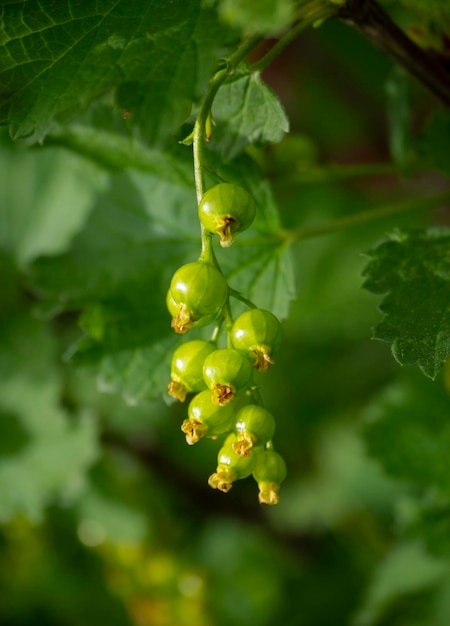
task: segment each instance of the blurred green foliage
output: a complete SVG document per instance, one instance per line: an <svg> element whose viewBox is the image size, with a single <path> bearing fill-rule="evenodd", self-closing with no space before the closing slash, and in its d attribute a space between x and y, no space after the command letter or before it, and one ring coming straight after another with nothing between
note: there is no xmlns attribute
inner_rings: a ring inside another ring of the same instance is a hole
<svg viewBox="0 0 450 626"><path fill-rule="evenodd" d="M217 251L232 285L284 317L284 342L269 373L258 377L265 403L277 419L276 446L289 467L278 507L262 508L252 479L238 482L227 496L209 489L206 478L214 469L219 442L207 440L188 448L179 429L187 408L162 397L169 375L169 358L175 344L163 301L171 272L198 250L198 228L189 150L167 132L162 147L145 141L179 122L188 100L200 95L217 57L238 37L214 17L213 2L199 19L200 4L179 2L167 25L162 2L156 2L155 47L135 66L136 51L126 49L132 62L129 72L107 80L127 85L151 65L150 85L162 80L158 100L133 82L126 104L140 102L135 127L127 126L110 93L30 149L12 142L5 131L0 134L0 626L231 626L447 626L450 622L450 527L449 460L450 368L430 382L414 366L399 367L386 344L371 341L371 328L380 322L379 297L361 288L369 251L392 230L448 226L448 213L439 209L399 214L287 244L280 234L299 232L396 201L448 189L450 124L448 113L433 115L431 98L347 26L334 20L301 37L262 76L282 101L292 131L277 146L229 145L218 133L219 150L208 149L209 178L232 180L251 190L260 211L256 224L229 252ZM284 27L292 4L266 2L257 27L269 33ZM194 85L195 56L191 48L183 62L171 56L189 42L192 28L205 55ZM222 1L220 10L245 31L246 6ZM13 103L13 130L34 87L31 82ZM169 74L183 83L175 106L165 109L162 122L152 116L176 92ZM272 132L285 131L283 110L276 100ZM47 110L33 131L39 135L55 110ZM21 121L23 135L34 121L33 106ZM132 22L145 34L139 1ZM40 96L45 104L56 95L52 88ZM239 129L245 106L229 126ZM107 18L114 25L126 2ZM159 50L166 51L161 66L153 63ZM272 91L259 87L271 107ZM446 10L433 2L433 18ZM96 83L88 70L90 97ZM389 166L380 173L371 163ZM76 98L77 80L69 95ZM449 263L445 248L440 261Z"/></svg>

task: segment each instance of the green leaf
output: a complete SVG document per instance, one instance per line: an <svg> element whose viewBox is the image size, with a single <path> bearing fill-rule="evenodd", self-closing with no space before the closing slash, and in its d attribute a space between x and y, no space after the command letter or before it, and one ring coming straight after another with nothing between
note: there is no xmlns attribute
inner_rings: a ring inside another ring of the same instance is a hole
<svg viewBox="0 0 450 626"><path fill-rule="evenodd" d="M416 11L420 15L426 18L431 18L443 22L442 26L445 28L450 29L450 7L447 0L400 0L400 3L409 9Z"/></svg>
<svg viewBox="0 0 450 626"><path fill-rule="evenodd" d="M112 180L110 189L98 198L97 204L84 228L73 241L71 251L61 258L45 257L38 260L32 267L33 280L43 295L58 302L66 309L77 308L85 304L108 299L113 302L124 297L128 308L134 301L136 313L142 315L153 303L156 298L165 292L171 273L191 249L198 226L191 216L196 214L195 191L167 183L161 179L133 172L116 176Z"/></svg>
<svg viewBox="0 0 450 626"><path fill-rule="evenodd" d="M189 114L192 101L199 97L219 58L225 53L230 36L226 28L219 23L213 11L201 8L200 0L172 0L169 5L163 0L154 0L131 4L126 0L105 0L97 5L88 0L73 1L29 0L24 14L24 2L10 2L3 8L0 47L0 123L10 123L12 138L39 141L54 127L85 108L95 98L119 86L119 106L132 105L132 123L139 126L150 141L165 139ZM128 98L123 102L124 91Z"/></svg>
<svg viewBox="0 0 450 626"><path fill-rule="evenodd" d="M450 115L441 111L439 111L432 116L430 121L424 132L419 139L418 148L426 162L432 167L436 168L450 176L450 156L448 148L450 140Z"/></svg>
<svg viewBox="0 0 450 626"><path fill-rule="evenodd" d="M415 518L408 526L405 531L406 535L412 539L422 541L430 553L441 558L450 558L450 500L442 498L437 502L434 502L422 504L415 513Z"/></svg>
<svg viewBox="0 0 450 626"><path fill-rule="evenodd" d="M450 407L450 397L437 383L433 383L417 375L409 381L394 385L385 390L368 410L365 433L369 452L378 459L389 474L423 489L438 490L443 494L450 495L450 458L448 454L450 443L450 422L448 418Z"/></svg>
<svg viewBox="0 0 450 626"><path fill-rule="evenodd" d="M282 235L278 209L269 183L261 178L261 173L255 163L244 154L231 162L223 163L212 152L208 156L208 166L221 179L243 186L254 198L257 208L257 214L251 230L239 234L234 243L228 250L218 249L217 254L220 264L232 287L247 297L260 307L269 309L282 319L287 317L292 300L296 297L295 271L291 248L286 244ZM253 230L258 232L257 238Z"/></svg>
<svg viewBox="0 0 450 626"><path fill-rule="evenodd" d="M149 346L136 349L132 351L125 350L120 353L107 355L102 360L98 380L100 390L110 392L121 393L128 404L135 405L163 395L167 401L167 386L170 379L170 364L173 353L181 339L172 333L160 341L156 341Z"/></svg>
<svg viewBox="0 0 450 626"><path fill-rule="evenodd" d="M14 316L20 309L23 304L23 294L21 290L20 278L17 271L16 265L10 256L6 254L0 248L0 283L1 287L0 292L0 323L3 323L3 320L8 320L10 316Z"/></svg>
<svg viewBox="0 0 450 626"><path fill-rule="evenodd" d="M242 155L230 162L223 162L219 154L212 151L207 151L207 171L212 174L208 187L213 185L220 181L227 181L244 187L254 199L257 209L256 216L251 228L265 235L277 237L281 228L279 212L271 186L268 181L263 178L263 174L255 162L246 154Z"/></svg>
<svg viewBox="0 0 450 626"><path fill-rule="evenodd" d="M0 231L0 248L14 258L18 265L23 266L39 255L61 253L66 249L74 233L80 228L93 205L97 192L106 187L107 174L87 161L62 149L49 151L40 149L28 151L18 146L0 145L0 220L2 224Z"/></svg>
<svg viewBox="0 0 450 626"><path fill-rule="evenodd" d="M161 150L148 147L135 137L121 134L115 129L102 129L95 126L73 124L46 137L45 146L62 146L114 172L121 171L132 168L151 174L167 182L172 182L178 185L192 187L192 158L187 153L185 147L177 144L173 147L172 152L165 152L161 160ZM103 115L110 116L110 109L102 109Z"/></svg>
<svg viewBox="0 0 450 626"><path fill-rule="evenodd" d="M233 254L220 254L219 259L231 286L253 302L259 307L270 310L281 319L287 318L290 303L296 296L295 276L293 260L290 247L285 244L278 243L272 239L259 238L252 240L249 236L241 238L233 244Z"/></svg>
<svg viewBox="0 0 450 626"><path fill-rule="evenodd" d="M42 324L23 316L16 316L3 325L0 337L0 428L3 445L0 454L0 490L2 494L0 505L0 520L4 522L20 514L24 514L33 520L39 520L46 505L58 499L68 502L79 496L84 487L85 473L98 456L96 421L87 413L71 421L65 410L60 405L62 386L55 357L56 351L51 338Z"/></svg>
<svg viewBox="0 0 450 626"><path fill-rule="evenodd" d="M448 571L448 564L428 555L419 544L406 543L395 546L377 566L367 591L362 607L355 617L354 622L355 626L369 626L382 623L394 623L390 621L381 621L382 618L389 620L389 612L395 604L406 597L407 603L399 613L403 616L412 613L411 617L418 615L418 610L422 611L424 607L419 594L431 589L444 581ZM409 620L401 623L410 624ZM430 605L426 603L425 610ZM411 623L427 623L421 621L417 622ZM417 607L414 601L418 602ZM413 610L409 611L410 606Z"/></svg>
<svg viewBox="0 0 450 626"><path fill-rule="evenodd" d="M227 81L219 91L213 105L213 115L217 125L213 132L211 144L212 149L218 150L224 159L231 160L250 144L259 146L269 142L274 143L280 141L289 129L289 122L278 98L267 86L262 80L259 73L240 70Z"/></svg>
<svg viewBox="0 0 450 626"><path fill-rule="evenodd" d="M238 521L222 515L218 516L207 525L201 528L198 534L198 565L211 573L210 593L215 598L214 607L215 624L274 624L278 622L280 608L283 604L283 581L280 576L280 568L281 554L268 545L266 534L259 529L242 526ZM246 602L233 602L230 598L235 598L242 594ZM219 593L227 585L227 594Z"/></svg>
<svg viewBox="0 0 450 626"><path fill-rule="evenodd" d="M65 255L39 258L31 268L33 286L44 299L43 307L50 311L84 309L79 323L86 335L75 344L69 354L74 363L94 368L99 386L103 391L119 391L131 405L166 394L171 354L181 339L172 331L166 305L166 293L173 272L182 264L197 259L200 253L200 233L193 180L189 187L184 177L175 181L172 175L172 160L160 153L158 167L161 172L167 169L166 179L132 170L116 175L112 180L110 191L101 195L84 228L73 240L71 249ZM228 165L226 170L240 172L235 178L246 179L246 186L254 195L260 213L256 225L261 234L255 237L255 230L249 228L245 245L237 245L224 256L224 272L229 273L232 286L281 316L286 316L289 302L294 296L293 267L289 251L277 236L279 225L277 210L268 185L260 179L259 172L248 159L242 159L236 166Z"/></svg>
<svg viewBox="0 0 450 626"><path fill-rule="evenodd" d="M239 28L246 34L253 34L272 35L276 34L285 28L289 23L293 16L293 2L289 0L221 0L219 7L220 15L231 24Z"/></svg>
<svg viewBox="0 0 450 626"><path fill-rule="evenodd" d="M379 294L387 294L381 303L380 309L385 319L374 329L374 337L391 343L393 355L401 365L417 363L425 375L434 379L450 353L450 229L431 229L425 232L398 232L369 252L371 259L364 272L366 279L364 285L369 291Z"/></svg>
<svg viewBox="0 0 450 626"><path fill-rule="evenodd" d="M406 170L411 158L411 146L412 142L411 129L411 79L409 75L403 68L397 66L392 69L386 85L386 89L388 100L388 109L390 132L390 151L394 161Z"/></svg>
<svg viewBox="0 0 450 626"><path fill-rule="evenodd" d="M174 337L165 303L166 292L171 275L180 264L196 258L201 250L193 235L198 229L196 222L190 218L189 204L195 216L196 208L194 190L174 185L136 172L116 176L110 192L101 197L84 230L74 239L71 251L62 257L40 258L32 267L33 283L45 298L51 309L85 309L79 323L90 338L78 343L73 347L75 363L95 364L100 387L106 391L122 391L129 403L159 395L165 390L168 377L168 355L174 346Z"/></svg>
<svg viewBox="0 0 450 626"><path fill-rule="evenodd" d="M113 448L106 450L101 462L97 463L90 473L90 489L79 498L76 504L76 509L79 520L78 533L82 542L88 545L97 545L106 541L118 544L136 545L144 540L148 530L149 520L145 507L146 501L142 497L140 481L145 480L147 484L151 479L148 474L141 478L136 460L122 451Z"/></svg>
<svg viewBox="0 0 450 626"><path fill-rule="evenodd" d="M385 474L374 460L368 456L361 437L354 429L341 426L332 426L321 434L312 452L314 456L314 475L305 474L283 487L283 499L280 503L280 523L288 532L296 529L309 530L313 533L341 524L352 518L364 507L379 511L387 508L387 503L400 494L400 487Z"/></svg>

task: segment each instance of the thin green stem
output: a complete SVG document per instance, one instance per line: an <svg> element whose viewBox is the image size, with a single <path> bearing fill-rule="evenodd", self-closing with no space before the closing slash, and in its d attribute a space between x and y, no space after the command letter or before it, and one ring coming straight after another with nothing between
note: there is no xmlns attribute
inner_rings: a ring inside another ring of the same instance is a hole
<svg viewBox="0 0 450 626"><path fill-rule="evenodd" d="M297 38L299 34L306 30L317 22L320 22L336 14L338 8L329 4L324 4L323 0L309 3L302 8L299 13L299 17L300 21L283 36L278 41L260 60L253 64L249 69L253 72L261 72L293 41Z"/></svg>
<svg viewBox="0 0 450 626"><path fill-rule="evenodd" d="M213 102L218 90L223 83L235 70L238 65L256 45L262 39L258 36L248 38L227 61L226 67L216 73L210 81L209 85L196 120L193 132L193 149L194 171L195 182L197 201L199 204L204 194L204 171L205 167L204 150L205 133L206 125L211 114L211 109ZM201 258L218 266L214 253L212 245L212 237L202 225L201 228L201 237L202 245Z"/></svg>
<svg viewBox="0 0 450 626"><path fill-rule="evenodd" d="M322 226L285 231L284 235L284 239L290 242L293 242L333 233L347 228L356 225L384 218L392 215L409 212L417 210L427 210L437 208L450 202L450 191L430 196L425 196L407 199L376 209L372 209L338 219Z"/></svg>
<svg viewBox="0 0 450 626"><path fill-rule="evenodd" d="M231 334L232 324L233 326L233 321L230 304L229 297L228 297L225 305L223 311L225 322L225 327L227 335L227 347L232 348Z"/></svg>
<svg viewBox="0 0 450 626"><path fill-rule="evenodd" d="M208 118L211 112L213 102L218 90L223 83L236 69L239 64L247 55L261 40L261 36L254 36L245 41L227 61L226 67L220 70L214 75L210 81L195 124L193 136L194 169L197 199L199 203L204 192L203 175L204 163L203 148L205 136L205 129Z"/></svg>
<svg viewBox="0 0 450 626"><path fill-rule="evenodd" d="M212 264L220 270L214 251L212 243L212 235L201 224L201 250L200 259L205 262Z"/></svg>
<svg viewBox="0 0 450 626"><path fill-rule="evenodd" d="M220 334L223 318L221 318L215 327L210 339L210 342L217 344L218 338Z"/></svg>
<svg viewBox="0 0 450 626"><path fill-rule="evenodd" d="M201 130L198 117L195 123L193 134L193 150L194 172L197 202L199 204L204 193L203 174L204 161L203 156L203 138L201 134Z"/></svg>
<svg viewBox="0 0 450 626"><path fill-rule="evenodd" d="M245 305L251 309L256 309L257 307L253 302L243 296L237 291L230 287L229 288L229 295L239 300L245 304Z"/></svg>
<svg viewBox="0 0 450 626"><path fill-rule="evenodd" d="M194 172L197 201L199 205L204 193L204 172L205 168L204 147L206 128L210 126L211 118L211 109L216 95L220 87L229 76L235 71L239 64L262 39L258 34L246 40L226 62L226 66L215 74L210 81L196 120L193 131L191 135L193 146ZM306 18L293 27L258 63L253 66L253 71L261 71L301 32L317 21L333 15L336 9L324 4L324 0L313 0L300 10L299 17ZM201 258L218 266L213 249L211 235L201 225L201 237L202 245Z"/></svg>

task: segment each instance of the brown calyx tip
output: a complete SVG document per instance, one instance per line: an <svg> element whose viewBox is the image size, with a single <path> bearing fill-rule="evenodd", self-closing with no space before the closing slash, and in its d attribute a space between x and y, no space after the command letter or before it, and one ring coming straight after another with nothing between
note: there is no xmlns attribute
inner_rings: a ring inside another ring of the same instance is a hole
<svg viewBox="0 0 450 626"><path fill-rule="evenodd" d="M185 419L182 424L181 427L182 432L186 435L186 441L188 445L192 445L198 442L204 435L204 431L206 427L200 422L196 420L190 419Z"/></svg>
<svg viewBox="0 0 450 626"><path fill-rule="evenodd" d="M212 389L212 398L214 403L220 406L224 406L230 402L234 398L235 394L234 388L230 385L216 383Z"/></svg>
<svg viewBox="0 0 450 626"><path fill-rule="evenodd" d="M220 470L209 477L208 482L209 486L214 489L218 489L226 494L232 487L232 483L227 476L225 476Z"/></svg>
<svg viewBox="0 0 450 626"><path fill-rule="evenodd" d="M249 433L239 433L237 441L232 444L233 449L238 455L243 456L249 456L254 446L254 437Z"/></svg>
<svg viewBox="0 0 450 626"><path fill-rule="evenodd" d="M252 346L249 350L250 355L253 359L253 367L259 371L268 371L271 365L273 365L275 362L271 357L269 348L264 345L258 345L256 346Z"/></svg>
<svg viewBox="0 0 450 626"><path fill-rule="evenodd" d="M239 227L239 223L236 219L231 216L224 216L219 227L218 226L217 233L220 238L220 243L221 247L227 248L231 246L234 240L234 233Z"/></svg>
<svg viewBox="0 0 450 626"><path fill-rule="evenodd" d="M279 498L278 493L279 487L278 483L268 482L259 484L259 489L260 489L258 497L260 504L275 505L279 503Z"/></svg>
<svg viewBox="0 0 450 626"><path fill-rule="evenodd" d="M195 320L192 315L192 312L183 304L179 304L177 316L172 319L171 325L174 330L179 334L183 334L185 333L194 326Z"/></svg>
<svg viewBox="0 0 450 626"><path fill-rule="evenodd" d="M168 386L168 394L181 402L185 401L188 390L181 381L179 381L172 379Z"/></svg>

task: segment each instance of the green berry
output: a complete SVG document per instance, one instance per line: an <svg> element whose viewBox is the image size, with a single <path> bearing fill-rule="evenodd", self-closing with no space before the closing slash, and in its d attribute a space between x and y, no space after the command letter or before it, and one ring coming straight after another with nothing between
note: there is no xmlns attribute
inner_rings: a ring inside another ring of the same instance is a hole
<svg viewBox="0 0 450 626"><path fill-rule="evenodd" d="M193 340L185 343L178 347L173 354L171 364L171 381L168 387L169 394L183 403L186 398L187 393L204 391L207 387L203 377L203 364L206 357L216 349L214 345L210 342L202 340Z"/></svg>
<svg viewBox="0 0 450 626"><path fill-rule="evenodd" d="M219 270L212 264L200 260L182 266L177 270L172 278L167 298L167 305L172 317L172 325L176 332L184 333L194 326L202 326L208 324L216 318L222 309L226 301L228 291L227 282Z"/></svg>
<svg viewBox="0 0 450 626"><path fill-rule="evenodd" d="M245 189L230 183L220 183L207 191L203 196L199 205L198 214L201 222L207 231L218 234L220 238L220 243L222 247L228 247L232 244L235 233L242 231L250 227L255 217L256 209L254 202L252 198Z"/></svg>
<svg viewBox="0 0 450 626"><path fill-rule="evenodd" d="M270 505L278 504L279 500L278 493L280 485L286 477L287 473L286 465L282 457L273 450L266 450L257 455L253 472L253 478L257 481L259 489L259 502Z"/></svg>
<svg viewBox="0 0 450 626"><path fill-rule="evenodd" d="M218 463L216 472L209 477L208 484L213 488L218 489L226 493L231 489L232 483L236 480L245 478L252 473L258 455L255 450L252 454L245 456L238 455L232 446L236 439L233 434L228 437L223 446L220 450L217 457Z"/></svg>
<svg viewBox="0 0 450 626"><path fill-rule="evenodd" d="M236 416L236 420L234 428L237 436L236 442L233 445L234 450L240 455L248 455L255 445L263 445L269 441L273 436L275 432L275 420L272 414L261 406L252 404L240 409Z"/></svg>
<svg viewBox="0 0 450 626"><path fill-rule="evenodd" d="M173 319L174 318L176 317L179 311L179 308L176 302L172 296L170 290L168 290L166 298L166 305L169 312Z"/></svg>
<svg viewBox="0 0 450 626"><path fill-rule="evenodd" d="M272 355L279 347L282 339L281 326L280 322L276 316L269 311L261 309L252 309L241 314L235 321L232 327L231 334L231 340L235 349L249 356L255 368L262 371L267 371L272 363L273 365Z"/></svg>
<svg viewBox="0 0 450 626"><path fill-rule="evenodd" d="M172 318L171 324L175 331L180 334L183 334L193 327L198 327L205 326L213 322L217 318L217 314L213 315L204 316L196 320L195 321L191 313L185 305L181 303L177 303L172 296L170 290L167 293L166 302L167 308Z"/></svg>
<svg viewBox="0 0 450 626"><path fill-rule="evenodd" d="M237 351L232 349L219 349L207 356L204 362L203 369L203 374L205 382L212 391L213 401L217 404L222 406L231 401L237 391L242 390L250 384L252 379L252 369L250 361L244 356Z"/></svg>
<svg viewBox="0 0 450 626"><path fill-rule="evenodd" d="M232 430L235 420L236 414L249 400L245 394L237 394L233 401L224 406L220 406L213 402L210 391L206 390L196 395L191 401L188 408L188 419L184 420L181 429L185 434L187 443L191 446L204 437L214 437Z"/></svg>

